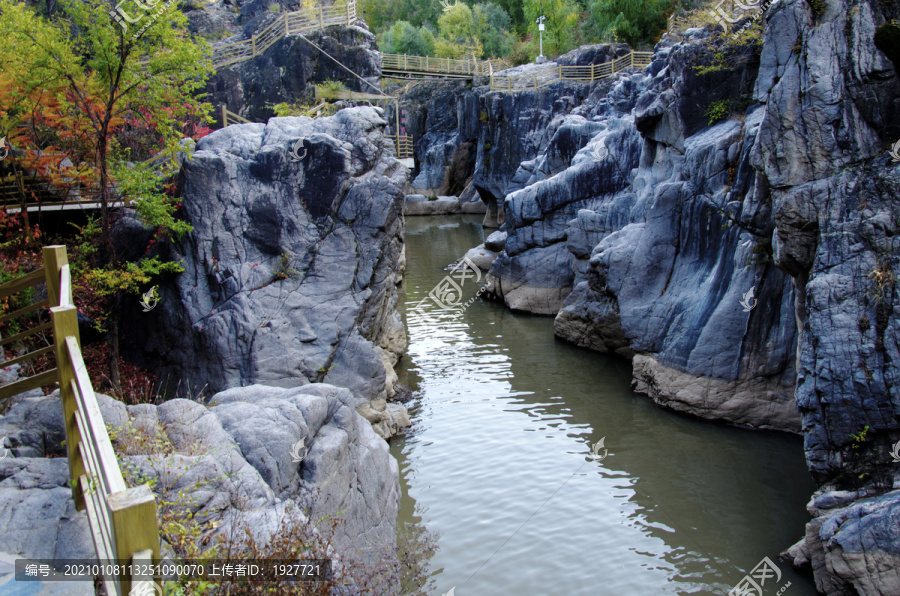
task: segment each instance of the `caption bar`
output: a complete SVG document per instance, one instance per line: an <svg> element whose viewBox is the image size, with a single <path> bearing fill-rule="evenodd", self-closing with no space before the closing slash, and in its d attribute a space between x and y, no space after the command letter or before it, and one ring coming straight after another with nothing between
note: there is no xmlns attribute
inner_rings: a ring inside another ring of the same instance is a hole
<svg viewBox="0 0 900 596"><path fill-rule="evenodd" d="M195 580L218 581L228 580L270 582L310 581L314 582L331 581L333 577L331 559L297 559L291 560L269 559L251 559L235 561L221 560L200 561L196 560L175 561L166 559L158 563L135 563L128 561L76 559L68 560L41 560L15 559L15 581L93 581L95 576L130 578L152 578L163 581Z"/></svg>

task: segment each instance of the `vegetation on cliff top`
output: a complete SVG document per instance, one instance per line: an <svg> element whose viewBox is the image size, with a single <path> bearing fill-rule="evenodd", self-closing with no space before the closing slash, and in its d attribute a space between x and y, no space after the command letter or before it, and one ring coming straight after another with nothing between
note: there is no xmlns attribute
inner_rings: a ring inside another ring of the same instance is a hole
<svg viewBox="0 0 900 596"><path fill-rule="evenodd" d="M546 18L543 40L544 53L549 56L559 55L585 44L605 42L625 42L636 48L649 48L666 29L668 15L677 9L696 9L697 0L500 0L479 3L447 2L443 9L432 0L361 0L361 12L367 23L378 34L379 46L383 52L457 58L472 53L478 58L507 57L520 64L533 59L539 53L539 37L535 21L542 13Z"/></svg>

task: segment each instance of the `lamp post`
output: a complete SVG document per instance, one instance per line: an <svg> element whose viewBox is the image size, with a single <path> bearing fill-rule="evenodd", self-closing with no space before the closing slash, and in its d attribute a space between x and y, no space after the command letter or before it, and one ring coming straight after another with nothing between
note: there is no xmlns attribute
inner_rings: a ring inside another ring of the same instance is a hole
<svg viewBox="0 0 900 596"><path fill-rule="evenodd" d="M546 58L543 54L542 36L545 29L544 23L546 18L543 14L537 18L536 22L539 28L540 42L540 55L536 59L536 63L541 63L546 62Z"/></svg>

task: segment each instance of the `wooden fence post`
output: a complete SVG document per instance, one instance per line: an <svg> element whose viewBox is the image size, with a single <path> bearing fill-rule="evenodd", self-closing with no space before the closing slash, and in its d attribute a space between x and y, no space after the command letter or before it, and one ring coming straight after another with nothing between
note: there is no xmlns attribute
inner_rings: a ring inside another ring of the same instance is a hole
<svg viewBox="0 0 900 596"><path fill-rule="evenodd" d="M319 28L323 28L324 26L323 12L323 8L320 4L319 9Z"/></svg>
<svg viewBox="0 0 900 596"><path fill-rule="evenodd" d="M255 57L256 55L256 37L254 34L251 38L251 46L252 50L251 53L251 57Z"/></svg>
<svg viewBox="0 0 900 596"><path fill-rule="evenodd" d="M227 126L227 112L225 104L221 104L221 110L222 126L223 128Z"/></svg>
<svg viewBox="0 0 900 596"><path fill-rule="evenodd" d="M144 484L127 490L108 495L107 500L110 508L116 549L116 558L120 561L130 561L134 554L146 550L151 550L154 562L160 561L160 549L155 498L148 485ZM131 576L121 576L122 595L129 594L131 587Z"/></svg>
<svg viewBox="0 0 900 596"><path fill-rule="evenodd" d="M84 464L78 446L82 442L75 417L77 406L75 395L70 383L75 377L73 364L68 352L65 342L67 336L74 336L80 346L76 306L69 305L50 308L58 372L66 435L66 447L70 469L70 484L75 505L77 510L84 510L85 504L79 478L86 473Z"/></svg>
<svg viewBox="0 0 900 596"><path fill-rule="evenodd" d="M66 246L64 245L51 245L42 248L43 258L49 303L51 307L60 306L60 268L64 265L68 264Z"/></svg>

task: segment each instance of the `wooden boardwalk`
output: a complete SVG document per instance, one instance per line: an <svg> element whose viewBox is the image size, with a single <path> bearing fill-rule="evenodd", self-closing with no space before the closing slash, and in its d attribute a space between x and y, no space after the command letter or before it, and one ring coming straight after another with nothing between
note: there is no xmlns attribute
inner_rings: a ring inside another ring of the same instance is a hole
<svg viewBox="0 0 900 596"><path fill-rule="evenodd" d="M351 25L357 18L356 0L347 0L343 4L305 9L284 13L264 29L249 39L213 46L213 66L217 69L249 60L260 55L275 43L286 36L306 33L336 25ZM382 54L382 76L406 78L412 77L437 76L456 78L471 78L476 75L488 75L491 69L498 70L509 66L502 60L478 60L473 56L462 59L456 59L386 54Z"/></svg>

